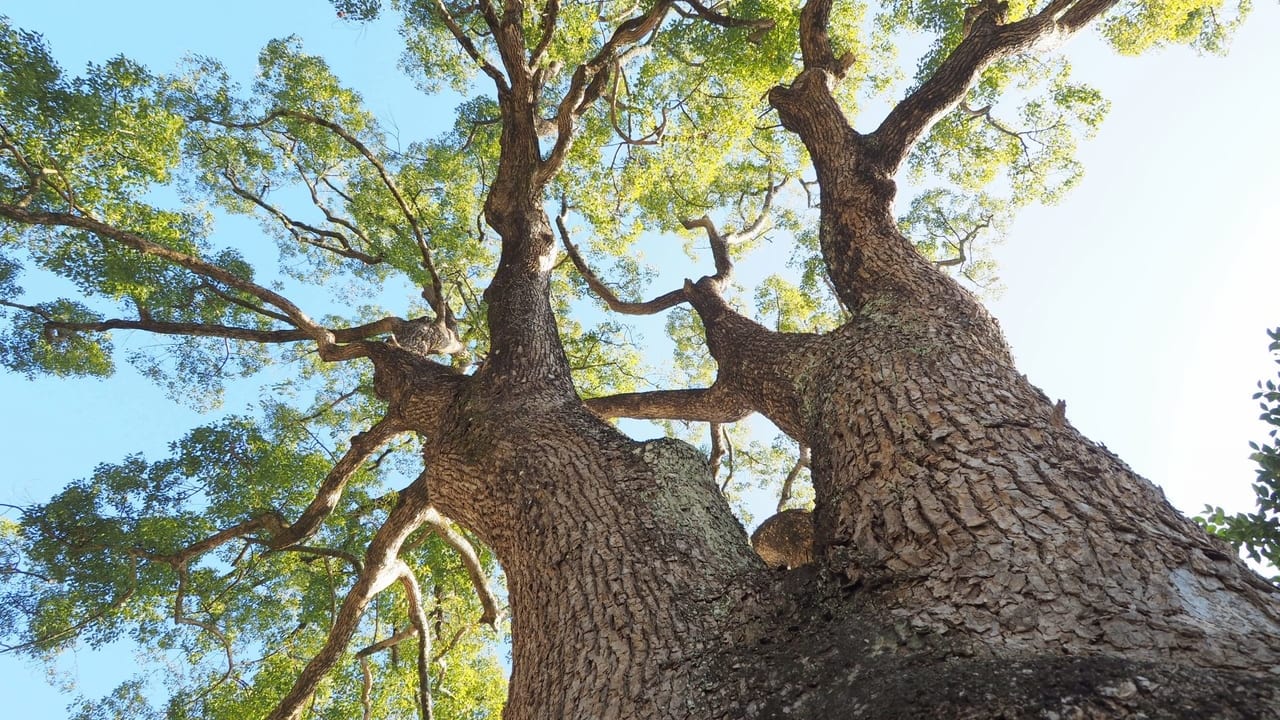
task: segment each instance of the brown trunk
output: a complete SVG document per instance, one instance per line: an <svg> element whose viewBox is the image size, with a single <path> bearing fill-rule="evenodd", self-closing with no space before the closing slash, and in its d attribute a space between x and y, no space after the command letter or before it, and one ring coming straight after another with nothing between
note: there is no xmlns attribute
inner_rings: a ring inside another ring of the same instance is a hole
<svg viewBox="0 0 1280 720"><path fill-rule="evenodd" d="M499 555L507 579L513 626L513 670L505 718L684 718L702 678L699 672L720 647L719 628L738 600L727 589L762 566L709 473L707 459L694 448L676 441L634 442L585 409L574 391L549 300L548 277L556 256L548 221L534 195L517 181L493 187L486 209L488 220L503 238L503 253L495 276L486 293L493 350L476 375L460 380L446 398L427 389L440 383L431 377L422 391L393 392L391 388L417 386L412 376L382 381L394 414L424 437L425 480L432 505L472 530Z"/></svg>
<svg viewBox="0 0 1280 720"><path fill-rule="evenodd" d="M818 567L789 574L768 595L778 614L744 619L739 641L771 648L731 650L749 683L772 688L775 696L738 706L743 716L991 717L1120 716L1141 712L1153 717L1272 717L1280 715L1280 601L1276 590L1169 505L1160 491L1069 425L1062 410L1017 372L996 323L968 293L921 258L895 228L891 214L893 182L876 164L874 141L781 110L784 120L806 140L822 183L821 247L834 285L853 318L827 336L774 334L731 311L706 280L690 287L690 298L703 319L722 383L812 450Z"/></svg>
<svg viewBox="0 0 1280 720"><path fill-rule="evenodd" d="M1156 489L1074 430L1051 402L1017 373L996 324L970 296L920 257L893 226L893 171L910 141L956 93L928 97L902 124L865 137L851 131L827 91L833 75L814 69L770 96L786 126L800 135L812 155L822 189L821 246L833 285L853 319L828 336L775 334L737 314L724 302L712 277L686 287L720 367L716 388L698 397L724 400L726 414L756 409L812 450L817 561L794 570L766 570L711 478L705 457L678 441L633 442L590 413L576 397L551 310L548 280L556 249L541 197L547 169L539 155L529 70L503 55L513 86L498 92L504 120L501 161L486 201L486 219L502 238L502 258L486 294L493 351L476 375L417 378L414 364L379 357L379 386L399 424L423 435L428 501L475 532L497 552L506 572L513 619L513 672L506 718L541 718L1126 717L1266 717L1280 700L1276 677L1257 676L1280 662L1280 605L1273 590L1168 505ZM843 64L810 47L805 54L835 67Z"/></svg>
<svg viewBox="0 0 1280 720"><path fill-rule="evenodd" d="M1177 659L1212 666L1255 668L1280 661L1280 605L1272 588L1170 506L1161 493L1104 449L1079 436L1047 398L1013 370L1002 348L989 349L974 340L985 336L962 323L947 323L910 308L863 315L831 337L832 349L808 394L816 399L807 423L817 495L820 542L836 565L852 578L885 572L900 582L891 594L899 616L934 632L961 632L990 648L1061 653L1118 653L1130 658Z"/></svg>

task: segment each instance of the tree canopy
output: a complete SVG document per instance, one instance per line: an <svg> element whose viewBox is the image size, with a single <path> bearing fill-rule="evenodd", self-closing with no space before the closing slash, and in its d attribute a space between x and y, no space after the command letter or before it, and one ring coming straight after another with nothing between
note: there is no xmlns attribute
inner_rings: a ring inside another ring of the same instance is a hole
<svg viewBox="0 0 1280 720"><path fill-rule="evenodd" d="M315 716L394 715L432 706L439 717L497 716L503 672L474 623L500 624L503 598L488 589L497 566L492 554L431 507L416 507L412 525L395 520L422 469L417 438L382 412L390 390L363 359L404 348L461 377L518 350L512 329L486 315L503 257L504 212L494 190L524 183L553 222L564 256L551 258L549 298L577 393L605 416L637 402L680 405L682 413L640 410L637 415L704 420L692 387L715 387L716 369L687 288L655 288L639 248L656 236L680 238L694 271L724 281L726 295L764 326L788 333L824 333L848 320L850 300L832 289L817 238L818 186L806 150L770 105L775 88L792 86L803 67L823 66L840 79L833 95L854 127L877 126L917 195L900 201L900 227L928 260L980 288L995 278L982 246L1000 237L1018 208L1059 199L1081 176L1075 148L1101 123L1109 101L1072 77L1065 57L1019 45L986 66L935 123L902 122L966 53L965 39L984 28L1091 19L1110 3L845 3L826 8L820 43L798 5L763 1L713 7L696 2L566 4L334 2L340 21L398 23L406 47L401 68L455 117L441 133L408 139L386 124L299 37L281 38L262 48L256 77L234 77L214 58L192 57L177 69L146 68L121 55L68 73L39 34L0 24L0 301L8 326L0 336L0 362L24 376L109 377L122 359L194 408L214 408L226 383L254 377L263 387L261 410L192 428L159 460L127 454L4 523L4 624L8 648L50 657L78 642L102 644L126 637L185 663L162 690L140 679L81 709L86 718L159 713L197 717L266 716L320 657L334 658L306 692ZM702 445L725 491L805 476L807 448L791 439L751 439L743 410L704 424L668 423L668 431ZM1244 8L1185 2L1121 4L1100 20L1101 33L1122 53L1179 43L1219 51ZM734 262L768 244L786 245L787 267L749 287L732 286ZM671 360L654 358L621 317L667 310ZM257 220L258 236L223 237L217 229L236 215ZM895 53L925 37L928 44L914 70L898 70ZM531 178L508 178L509 152L533 157ZM777 505L804 504L807 492L789 483ZM168 337L162 345L118 342L133 332ZM22 289L29 277L56 293L36 298ZM384 543L383 570L369 573Z"/></svg>

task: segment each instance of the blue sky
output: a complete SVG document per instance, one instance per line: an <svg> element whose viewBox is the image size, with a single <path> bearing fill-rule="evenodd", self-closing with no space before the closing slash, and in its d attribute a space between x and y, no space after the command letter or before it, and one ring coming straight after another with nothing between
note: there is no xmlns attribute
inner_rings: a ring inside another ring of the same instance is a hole
<svg viewBox="0 0 1280 720"><path fill-rule="evenodd" d="M1119 58L1091 38L1079 38L1069 46L1077 76L1098 86L1114 104L1098 136L1081 150L1087 176L1061 205L1024 211L997 254L1007 291L989 305L1002 324L1024 373L1053 397L1066 399L1068 419L1165 489L1175 506L1194 513L1208 502L1246 510L1251 504L1247 441L1263 435L1251 395L1256 380L1273 375L1264 329L1280 324L1275 275L1280 263L1280 143L1273 129L1280 110L1273 88L1280 69L1280 43L1273 42L1280 6L1260 2L1227 58L1199 57L1186 50L1161 51L1139 58ZM325 2L294 4L254 2L89 4L46 1L4 10L16 24L43 32L68 70L122 51L162 71L190 51L220 57L247 80L259 48L270 38L297 33L310 49L331 56L341 77L366 92L372 110L409 131L434 110L393 72L398 51L393 39L339 22ZM199 418L167 400L158 388L132 381L31 381L0 375L0 397L10 412L0 414L0 451L8 460L0 480L0 502L43 500L68 479L86 476L96 464L139 450L156 457ZM0 655L0 688L13 715L36 720L64 717L68 698L47 687L39 669ZM68 654L63 664L87 695L101 695L126 675L132 655L117 649L104 661L86 650ZM232 393L225 408L242 410L255 400L252 394Z"/></svg>

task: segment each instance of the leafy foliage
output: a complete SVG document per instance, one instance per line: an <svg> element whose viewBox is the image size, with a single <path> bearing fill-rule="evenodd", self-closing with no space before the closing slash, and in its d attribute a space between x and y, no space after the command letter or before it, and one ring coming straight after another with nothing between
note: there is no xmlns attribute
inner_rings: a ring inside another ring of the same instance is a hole
<svg viewBox="0 0 1280 720"><path fill-rule="evenodd" d="M1257 477L1253 487L1256 498L1256 512L1228 514L1223 508L1206 505L1204 515L1198 516L1196 520L1212 533L1226 540L1255 562L1265 562L1273 568L1280 568L1280 387L1274 379L1258 382L1259 391L1253 396L1262 411L1260 419L1272 427L1265 443L1249 442L1253 451L1251 458L1257 465ZM1269 348L1276 357L1276 363L1280 366L1280 327L1268 331L1271 341ZM1280 584L1280 574L1272 577L1273 582Z"/></svg>
<svg viewBox="0 0 1280 720"><path fill-rule="evenodd" d="M245 417L195 429L172 445L173 457L153 463L138 455L97 467L92 477L72 483L49 502L23 510L21 521L3 526L6 571L0 603L5 608L6 646L49 657L78 641L98 646L123 638L182 659L183 670L169 676L169 717L244 717L264 715L292 684L305 662L320 647L361 556L388 505L395 473L375 469L352 478L339 513L304 545L283 552L272 548L263 534L205 548L201 542L226 527L249 522L271 508L294 517L302 512L312 495L310 478L323 477L332 462L296 412L277 407L264 427ZM458 559L440 539L425 533L401 556L426 580L439 685L450 689L436 708L440 717L497 717L505 674L484 636L470 629L481 611ZM411 636L400 649L359 655L359 651L410 625L403 598L379 596L367 614L345 663L322 697L318 717L348 717L361 714L361 658L380 679L367 701L390 715L412 712L412 694L396 689L413 686L413 661L395 658L417 642ZM128 682L107 700L85 704L82 717L108 716L137 702L141 680Z"/></svg>
<svg viewBox="0 0 1280 720"><path fill-rule="evenodd" d="M0 233L0 364L27 377L111 376L119 346L133 365L182 402L212 410L225 382L256 374L264 384L259 412L213 420L175 441L166 460L129 454L0 524L0 638L9 649L48 659L80 642L96 647L123 639L150 649L166 680L140 674L103 699L82 701L75 717L264 717L329 639L373 539L422 463L414 442L391 436L358 453L383 414L369 367L325 362L303 344L329 332L383 340L410 319L441 321L461 346L446 362L468 373L491 356L485 291L499 259L496 239L485 223L485 198L497 175L505 119L498 98L504 52L488 24L489 3L334 0L341 21L395 23L406 46L400 67L454 119L404 144L326 62L295 37L275 39L262 48L254 81L242 86L219 60L194 56L167 75L120 56L68 76L42 38L0 19L0 204L8 213ZM790 262L739 292L761 322L783 332L827 332L846 319L823 274L805 148L778 125L766 95L798 72L801 2L746 0L714 9L735 15L718 24L682 4L633 47L608 59L544 200L563 210L591 262L622 298L643 299L660 274L642 259L641 247L683 244L699 275L709 270L704 227L736 240L725 253L740 257L775 237L793 243ZM925 256L983 285L995 270L977 243L997 239L1018 207L1059 199L1081 177L1075 149L1104 118L1108 103L1056 57L1019 55L989 67L959 107L936 123L908 160L906 180L920 190L900 224ZM437 718L497 716L505 683L492 646L505 630L474 630L482 606L446 528L416 530L398 557L422 586L429 637L416 630L407 590L373 595L310 710L311 717L406 716L416 711L414 645L429 638ZM674 386L707 385L716 377L698 315L682 307L669 312L659 341L623 320L604 318L581 275L564 262L552 274L550 293L575 384L584 398L655 386L642 349L670 348L666 379ZM849 119L898 91L894 52L923 30L931 37L911 82L925 79L966 35L964 0L836 3L828 26L834 51L856 58L837 92ZM579 69L603 51L619 23L645 9L628 2L562 3L526 2L519 20L538 79L537 115L554 118ZM713 429L670 422L666 431L698 443L720 464L722 490L742 508L746 488L778 493L789 506L807 504L805 451L781 436L765 442L748 422ZM1235 21L1218 22L1218 0L1139 0L1108 22L1103 31L1125 53L1180 41L1217 51ZM276 542L291 518L305 517L344 459L356 453L323 520L289 542ZM1276 508L1276 448L1256 447L1261 485ZM256 222L266 241L220 246L220 229ZM134 332L174 339L159 343L116 342ZM1034 5L1012 1L1007 21L1028 17ZM1219 509L1214 524L1253 543ZM498 570L493 556L480 547L477 562L485 573ZM1268 382L1269 417L1277 425L1277 392ZM538 140L544 153L559 129L546 127ZM555 9L555 33L545 36L542 20ZM1248 549L1272 558L1275 540ZM1261 513L1251 527L1276 527Z"/></svg>

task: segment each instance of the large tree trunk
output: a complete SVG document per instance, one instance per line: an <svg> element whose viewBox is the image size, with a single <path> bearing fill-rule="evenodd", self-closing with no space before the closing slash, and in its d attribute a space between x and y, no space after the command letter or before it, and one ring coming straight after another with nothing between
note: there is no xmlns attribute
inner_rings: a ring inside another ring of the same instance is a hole
<svg viewBox="0 0 1280 720"><path fill-rule="evenodd" d="M830 76L814 70L770 96L785 124L810 148L822 190L821 245L830 278L852 319L827 336L772 333L735 312L719 295L720 276L704 278L684 291L703 321L720 374L710 398L761 412L812 450L818 548L814 565L787 571L765 570L712 480L705 458L679 441L633 442L587 411L573 390L547 293L556 250L540 198L546 171L538 154L532 98L519 85L499 93L504 115L503 156L486 204L486 219L503 239L501 262L486 294L493 353L471 378L415 380L413 365L379 361L380 385L394 416L423 435L428 499L495 548L508 578L515 640L507 718L1125 717L1280 717L1280 604L1274 590L1169 506L1157 489L1070 427L1062 410L1018 374L997 325L973 298L919 256L893 225L893 173L920 122L910 113L884 136L854 134L828 93Z"/></svg>

